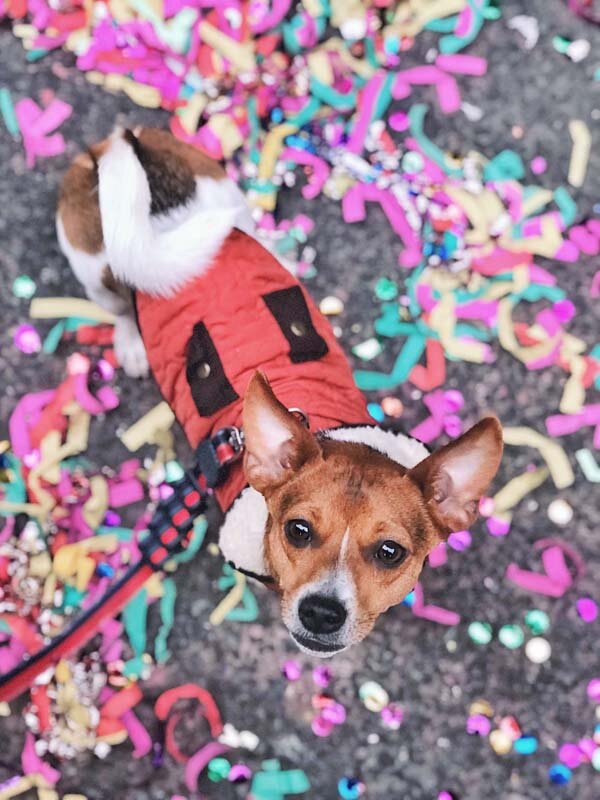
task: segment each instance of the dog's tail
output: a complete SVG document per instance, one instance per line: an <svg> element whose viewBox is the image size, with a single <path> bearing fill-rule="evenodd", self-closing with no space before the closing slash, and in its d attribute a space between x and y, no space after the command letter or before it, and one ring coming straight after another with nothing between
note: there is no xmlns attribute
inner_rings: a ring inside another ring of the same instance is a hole
<svg viewBox="0 0 600 800"><path fill-rule="evenodd" d="M107 146L97 160L99 203L104 243L108 262L114 275L128 285L157 294L170 294L209 264L234 223L235 211L228 209L209 209L198 204L195 194L180 206L164 214L152 215L152 198L149 177L140 159L140 146L132 131L117 129L110 138Z"/></svg>

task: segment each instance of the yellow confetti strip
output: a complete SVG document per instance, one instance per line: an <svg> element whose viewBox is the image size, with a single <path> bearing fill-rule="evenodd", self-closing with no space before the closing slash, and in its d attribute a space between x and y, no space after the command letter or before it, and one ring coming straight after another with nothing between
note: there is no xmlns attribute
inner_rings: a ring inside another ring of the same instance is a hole
<svg viewBox="0 0 600 800"><path fill-rule="evenodd" d="M47 510L42 505L29 503L20 503L5 501L0 501L0 513L4 512L10 514L24 513L37 519L44 519L47 514Z"/></svg>
<svg viewBox="0 0 600 800"><path fill-rule="evenodd" d="M494 504L494 514L508 511L516 506L525 496L538 487L546 480L550 473L547 468L543 467L532 471L527 471L513 478L501 489L496 494L493 498Z"/></svg>
<svg viewBox="0 0 600 800"><path fill-rule="evenodd" d="M185 107L177 115L180 122L185 131L190 135L195 134L198 128L200 117L208 102L207 96L197 91L190 99Z"/></svg>
<svg viewBox="0 0 600 800"><path fill-rule="evenodd" d="M563 242L561 234L556 221L553 217L544 217L541 222L541 228L542 232L540 236L528 237L517 239L513 239L508 235L501 236L498 243L506 249L512 251L524 251L539 255L548 258L553 258L555 253L559 250Z"/></svg>
<svg viewBox="0 0 600 800"><path fill-rule="evenodd" d="M574 414L580 411L585 401L585 388L583 385L583 380L587 367L585 359L580 356L575 356L570 359L569 366L571 374L565 385L559 407L560 412L564 414Z"/></svg>
<svg viewBox="0 0 600 800"><path fill-rule="evenodd" d="M35 785L33 776L24 776L7 788L0 791L0 800L9 800L20 795L25 793Z"/></svg>
<svg viewBox="0 0 600 800"><path fill-rule="evenodd" d="M53 789L49 788L43 788L41 786L38 790L38 800L59 800L59 796L57 792Z"/></svg>
<svg viewBox="0 0 600 800"><path fill-rule="evenodd" d="M514 332L512 317L513 303L509 298L501 299L498 305L497 321L498 333L498 339L502 347L523 363L527 363L546 356L553 350L558 340L558 336L548 337L544 331L544 340L537 345L527 346L521 346L518 341Z"/></svg>
<svg viewBox="0 0 600 800"><path fill-rule="evenodd" d="M114 324L115 316L89 300L70 297L55 297L51 298L34 298L31 303L29 311L30 317L36 319L49 319L69 317L84 317L99 322Z"/></svg>
<svg viewBox="0 0 600 800"><path fill-rule="evenodd" d="M157 435L161 432L169 430L172 426L175 420L175 415L167 403L164 401L157 405L124 432L120 437L121 441L127 449L132 452L136 451L145 444L152 444L157 443Z"/></svg>
<svg viewBox="0 0 600 800"><path fill-rule="evenodd" d="M79 569L84 576L88 567L81 567L90 552L114 552L118 545L118 537L114 534L105 534L86 539L76 543L64 545L57 550L53 562L53 568L57 577L62 580L67 580L75 575L79 575Z"/></svg>
<svg viewBox="0 0 600 800"><path fill-rule="evenodd" d="M574 475L571 465L563 448L556 442L528 427L509 427L503 429L504 441L507 445L532 447L538 450L545 461L556 488L561 489L568 487L574 482Z"/></svg>
<svg viewBox="0 0 600 800"><path fill-rule="evenodd" d="M521 209L521 218L524 219L535 214L540 211L553 200L553 193L549 190L539 188L528 197L523 199Z"/></svg>
<svg viewBox="0 0 600 800"><path fill-rule="evenodd" d="M241 133L233 118L227 114L217 113L212 115L209 121L208 126L220 142L223 152L224 157L227 159L231 158L237 149L242 146L244 142L244 138Z"/></svg>
<svg viewBox="0 0 600 800"><path fill-rule="evenodd" d="M85 521L92 529L96 529L100 525L103 520L109 504L109 493L108 484L105 478L101 475L93 475L89 481L89 486L91 494L89 498L84 505L82 510L82 514Z"/></svg>
<svg viewBox="0 0 600 800"><path fill-rule="evenodd" d="M347 65L357 75L365 79L369 79L375 73L376 69L364 59L360 59L353 56L348 49L347 45L340 37L331 37L320 47L325 51L335 50L338 54L343 63Z"/></svg>
<svg viewBox="0 0 600 800"><path fill-rule="evenodd" d="M297 127L287 122L277 126L268 133L265 140L258 169L258 177L263 180L267 180L271 178L275 169L278 156L282 148L284 139L288 136L296 132Z"/></svg>
<svg viewBox="0 0 600 800"><path fill-rule="evenodd" d="M585 122L581 120L571 120L569 123L569 132L573 143L570 160L568 174L568 181L570 185L577 188L582 186L585 179L589 157L591 149L591 134L589 129Z"/></svg>
<svg viewBox="0 0 600 800"><path fill-rule="evenodd" d="M409 4L401 4L397 12L398 21L389 26L392 33L396 33L402 36L414 36L420 32L429 21L436 19L443 18L460 12L466 6L466 0L414 0Z"/></svg>
<svg viewBox="0 0 600 800"><path fill-rule="evenodd" d="M242 600L246 584L246 576L236 571L234 574L235 578L235 584L230 591L217 606L212 612L209 618L210 625L219 626L224 620L229 612L235 608Z"/></svg>
<svg viewBox="0 0 600 800"><path fill-rule="evenodd" d="M461 360L476 363L484 363L486 355L486 349L484 344L476 341L464 341L455 337L454 332L456 321L454 312L455 300L452 294L446 293L431 313L429 322L430 326L438 333L440 341L444 348L446 353Z"/></svg>
<svg viewBox="0 0 600 800"><path fill-rule="evenodd" d="M243 72L252 72L256 67L256 61L252 43L240 43L228 36L206 21L202 21L199 25L199 31L202 41L212 47L224 57L230 61L237 69Z"/></svg>

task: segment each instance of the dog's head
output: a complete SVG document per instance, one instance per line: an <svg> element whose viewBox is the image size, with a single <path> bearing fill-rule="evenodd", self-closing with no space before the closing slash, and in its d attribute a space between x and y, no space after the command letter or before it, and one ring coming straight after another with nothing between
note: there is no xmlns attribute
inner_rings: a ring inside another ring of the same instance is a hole
<svg viewBox="0 0 600 800"><path fill-rule="evenodd" d="M282 596L283 619L298 647L314 656L330 656L365 638L382 612L403 600L416 584L427 554L453 531L466 529L477 516L478 502L498 470L502 452L502 431L496 418L485 418L458 439L434 453L410 470L366 445L316 437L277 400L263 375L256 373L249 386L244 404L245 456L244 466L248 482L265 497L269 513L265 542L265 558Z"/></svg>

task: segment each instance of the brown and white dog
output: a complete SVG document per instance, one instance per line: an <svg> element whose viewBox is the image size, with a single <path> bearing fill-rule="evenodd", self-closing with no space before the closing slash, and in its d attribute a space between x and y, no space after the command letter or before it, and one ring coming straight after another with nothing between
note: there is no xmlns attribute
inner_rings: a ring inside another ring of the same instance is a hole
<svg viewBox="0 0 600 800"><path fill-rule="evenodd" d="M421 442L371 425L340 425L313 434L277 399L261 372L255 374L245 393L243 417L246 444L245 487L226 515L218 539L224 556L252 575L269 576L281 596L283 619L298 647L315 656L329 656L363 639L383 611L402 601L414 586L429 552L451 532L466 528L476 519L479 501L498 469L502 452L502 431L496 418L487 417L455 441L430 455ZM131 300L131 289L155 297L168 297L208 270L234 227L252 236L255 226L242 194L216 162L158 129L139 129L134 132L119 131L76 158L64 180L58 208L57 228L60 245L90 298L116 315L115 351L128 376L142 377L148 373L148 361Z"/></svg>

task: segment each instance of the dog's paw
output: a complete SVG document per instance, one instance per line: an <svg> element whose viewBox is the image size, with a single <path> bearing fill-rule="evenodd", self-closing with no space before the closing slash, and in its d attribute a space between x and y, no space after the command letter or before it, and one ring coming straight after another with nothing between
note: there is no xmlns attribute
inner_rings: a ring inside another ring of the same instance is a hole
<svg viewBox="0 0 600 800"><path fill-rule="evenodd" d="M149 371L149 366L144 344L135 322L130 316L118 316L115 323L114 340L114 349L117 360L128 376L136 378L141 378L147 376Z"/></svg>

